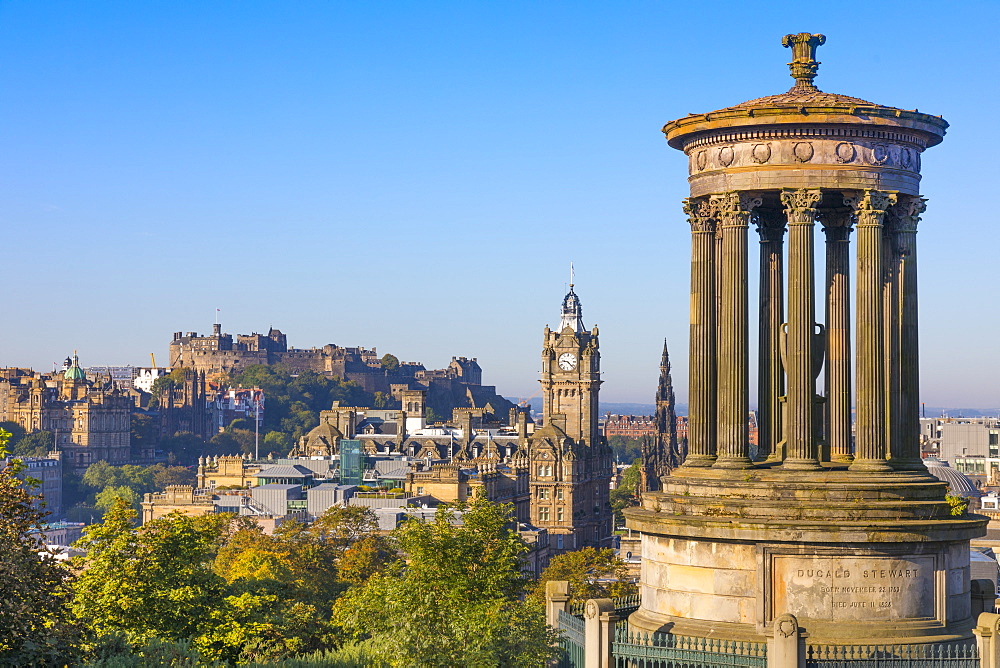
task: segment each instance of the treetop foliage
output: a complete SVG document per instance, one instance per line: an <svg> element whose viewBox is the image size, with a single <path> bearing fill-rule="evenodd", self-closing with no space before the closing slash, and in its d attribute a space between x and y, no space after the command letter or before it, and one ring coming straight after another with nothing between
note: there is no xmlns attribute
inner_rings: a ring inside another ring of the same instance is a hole
<svg viewBox="0 0 1000 668"><path fill-rule="evenodd" d="M612 549L587 547L582 549L557 555L533 585L528 597L540 603L544 602L546 582L551 581L569 581L571 602L585 601L591 598L611 598L635 594L638 590L637 585L630 581L627 565L617 557Z"/></svg>
<svg viewBox="0 0 1000 668"><path fill-rule="evenodd" d="M477 496L457 524L454 509L442 505L432 522L408 521L394 531L394 540L405 557L347 592L335 605L334 619L356 639L365 639L373 656L392 666L541 666L559 654L553 646L556 634L545 626L542 607L518 600L525 583L519 558L528 549L513 528L511 504L491 504Z"/></svg>
<svg viewBox="0 0 1000 668"><path fill-rule="evenodd" d="M40 509L31 483L20 480L21 464L16 458L0 467L0 665L47 665L73 657L76 638L76 631L68 607L70 592L67 582L68 572L39 541L36 533L41 529L48 513ZM7 456L6 444L11 433L0 429L0 460Z"/></svg>

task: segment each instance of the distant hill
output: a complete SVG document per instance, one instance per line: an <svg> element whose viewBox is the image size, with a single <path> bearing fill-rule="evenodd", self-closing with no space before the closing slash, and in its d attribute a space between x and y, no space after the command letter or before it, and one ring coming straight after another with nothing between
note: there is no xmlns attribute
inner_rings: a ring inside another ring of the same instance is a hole
<svg viewBox="0 0 1000 668"><path fill-rule="evenodd" d="M970 408L950 408L932 407L928 406L924 407L922 416L929 418L942 417L949 417L953 418L964 417L974 418L983 417L996 417L1000 416L1000 408L988 408L984 409Z"/></svg>

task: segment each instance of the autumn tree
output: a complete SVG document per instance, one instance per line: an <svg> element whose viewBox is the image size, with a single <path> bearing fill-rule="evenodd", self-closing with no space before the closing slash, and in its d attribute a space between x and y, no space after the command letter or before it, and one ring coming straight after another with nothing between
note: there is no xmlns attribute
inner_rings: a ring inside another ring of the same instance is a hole
<svg viewBox="0 0 1000 668"><path fill-rule="evenodd" d="M69 611L69 573L38 540L38 533L48 513L40 509L31 481L22 481L23 470L19 460L7 458L6 444L10 433L0 429L0 665L49 665L72 661L76 636L76 628Z"/></svg>
<svg viewBox="0 0 1000 668"><path fill-rule="evenodd" d="M335 619L357 639L364 639L373 656L392 666L448 667L458 665L497 667L542 666L558 655L552 631L546 627L541 606L519 600L525 581L521 569L521 557L528 549L513 528L511 504L496 505L477 497L460 520L452 509L441 507L432 521L407 521L394 532L394 540L407 559L371 576L363 585L351 588L335 605Z"/></svg>

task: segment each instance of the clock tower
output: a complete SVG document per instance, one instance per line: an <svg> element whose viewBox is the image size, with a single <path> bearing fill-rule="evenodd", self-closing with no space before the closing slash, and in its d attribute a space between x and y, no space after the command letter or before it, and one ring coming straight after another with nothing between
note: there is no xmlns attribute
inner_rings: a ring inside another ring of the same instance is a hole
<svg viewBox="0 0 1000 668"><path fill-rule="evenodd" d="M532 434L529 444L532 522L537 526L546 528L550 535L550 545L556 553L592 546L609 546L612 529L609 498L612 463L611 452L598 428L598 395L601 382L598 330L596 326L588 331L583 322L581 303L571 284L563 302L558 330L544 329L541 378L544 426Z"/></svg>

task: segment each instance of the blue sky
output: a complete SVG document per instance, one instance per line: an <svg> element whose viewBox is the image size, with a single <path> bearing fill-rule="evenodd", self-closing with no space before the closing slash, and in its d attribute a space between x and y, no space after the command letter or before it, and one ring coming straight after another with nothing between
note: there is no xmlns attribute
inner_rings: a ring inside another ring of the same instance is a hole
<svg viewBox="0 0 1000 668"><path fill-rule="evenodd" d="M85 364L147 364L150 351L163 360L172 331L210 330L217 307L226 331L246 333L279 326L294 346L363 345L440 368L454 355L478 356L487 381L509 396L536 392L542 326L555 324L572 260L587 324L601 326L606 401L652 401L662 338L670 338L679 398L685 401L689 234L679 206L687 185L685 156L667 147L658 130L667 120L786 90L790 85L781 35L802 31L826 33L818 84L822 89L942 115L952 124L944 143L923 155L924 195L931 200L919 234L923 401L939 406L1000 407L997 275L997 40L988 32L1000 16L998 2L871 2L864 4L780 2L50 2L0 1L0 222L4 230L2 364L46 368L76 348Z"/></svg>

